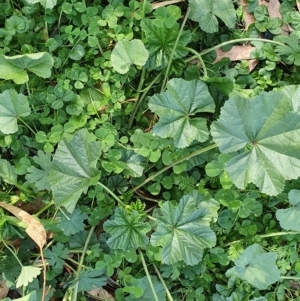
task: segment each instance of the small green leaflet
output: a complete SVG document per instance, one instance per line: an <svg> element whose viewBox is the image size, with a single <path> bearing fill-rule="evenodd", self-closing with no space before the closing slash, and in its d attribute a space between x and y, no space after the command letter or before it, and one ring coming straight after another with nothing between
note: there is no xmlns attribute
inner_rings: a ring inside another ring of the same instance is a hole
<svg viewBox="0 0 300 301"><path fill-rule="evenodd" d="M118 42L112 52L111 57L111 62L114 69L119 73L123 74L127 73L132 65L142 66L146 63L149 54L142 41L137 39L134 39L129 41L124 39Z"/></svg>
<svg viewBox="0 0 300 301"><path fill-rule="evenodd" d="M179 33L179 27L177 23L171 28L164 27L159 27L155 25L155 20L152 20L144 18L141 22L141 28L145 34L145 38L143 41L147 50L149 51L149 58L145 66L146 68L153 69L162 69L167 66L171 54L174 47L175 42ZM181 58L187 55L188 52L185 46L189 43L191 39L191 35L189 31L184 31L179 38L178 43L173 55L173 59Z"/></svg>
<svg viewBox="0 0 300 301"><path fill-rule="evenodd" d="M0 55L0 66L1 64L0 73L0 77L7 80L11 79L17 84L21 84L26 83L29 79L27 71L31 71L38 76L44 78L49 78L51 75L51 69L54 63L54 60L50 54L43 52L38 53L19 55L10 57L6 56Z"/></svg>
<svg viewBox="0 0 300 301"><path fill-rule="evenodd" d="M109 220L104 223L104 230L112 236L106 241L108 246L113 249L121 249L125 251L131 248L137 249L137 248L146 246L149 242L149 238L145 234L151 230L150 225L142 220L138 212L134 210L130 213L127 213L125 209L119 206L115 211L114 220Z"/></svg>
<svg viewBox="0 0 300 301"><path fill-rule="evenodd" d="M276 282L280 279L280 272L276 265L276 261L277 257L275 253L271 252L266 253L260 245L255 244L248 247L235 261L235 267L231 268L226 272L226 276L229 277L234 276L240 279L244 280L248 282L252 285L260 290L267 289L268 286Z"/></svg>
<svg viewBox="0 0 300 301"><path fill-rule="evenodd" d="M300 218L299 220L300 212L300 190L294 190L296 189L289 191L288 197L291 204L291 207L286 209L278 209L276 212L276 218L280 221L280 225L283 229L288 230L300 231Z"/></svg>
<svg viewBox="0 0 300 301"><path fill-rule="evenodd" d="M99 159L101 151L101 142L92 141L91 137L87 129L83 129L75 132L71 140L64 138L62 140L58 145L58 147L54 155L50 172L49 179L54 199L56 206L64 206L68 212L72 213L81 194L87 190L90 185L95 185L100 177L99 171L96 168L98 158Z"/></svg>
<svg viewBox="0 0 300 301"><path fill-rule="evenodd" d="M227 163L225 167L229 174L231 179L236 186L241 189L245 189L246 185L251 182L258 186L261 191L270 195L278 195L283 189L285 180L294 179L300 177L300 130L299 115L292 111L292 104L290 99L283 93L274 91L267 93L264 92L252 99L245 98L240 96L234 96L227 100L221 111L220 119L211 125L211 133L221 152L224 153L240 152L234 156Z"/></svg>
<svg viewBox="0 0 300 301"><path fill-rule="evenodd" d="M43 7L47 9L51 9L57 4L57 0L26 0L27 3L31 4L40 3Z"/></svg>
<svg viewBox="0 0 300 301"><path fill-rule="evenodd" d="M187 81L180 79L173 79L168 82L167 91L160 94L156 94L149 99L149 108L160 117L159 122L154 126L153 130L154 134L164 138L171 137L174 139L174 143L177 148L183 148L188 146L195 140L202 142L206 141L209 136L205 118L193 117L192 116L198 113L206 112L213 113L215 108L214 102L205 83L199 80Z"/></svg>
<svg viewBox="0 0 300 301"><path fill-rule="evenodd" d="M39 191L44 190L50 190L49 175L49 174L51 167L52 162L51 161L51 153L44 153L43 151L39 150L37 156L33 157L34 162L40 165L41 169L34 167L36 166L31 166L27 169L27 173L25 177L28 182L35 185L36 187Z"/></svg>
<svg viewBox="0 0 300 301"><path fill-rule="evenodd" d="M162 215L156 217L157 221L157 230L151 235L151 244L155 246L162 246L162 262L166 264L172 264L182 260L188 265L196 265L202 258L204 248L210 248L214 246L216 242L216 238L215 234L210 228L210 222L212 218L212 210L206 202L198 203L197 198L201 198L201 195L194 192L189 195L184 196L175 207L169 200L161 205L161 211Z"/></svg>
<svg viewBox="0 0 300 301"><path fill-rule="evenodd" d="M14 169L8 161L4 159L0 159L0 179L4 181L9 184L14 185L17 183L17 175L14 170Z"/></svg>
<svg viewBox="0 0 300 301"><path fill-rule="evenodd" d="M217 17L221 19L225 24L228 28L234 28L236 21L236 14L232 0L217 0L219 1L211 0L189 0L189 4L191 11L189 15L189 18L194 21L198 22L202 30L210 33L217 32L219 28L218 24L219 25Z"/></svg>
<svg viewBox="0 0 300 301"><path fill-rule="evenodd" d="M18 94L14 89L10 89L4 91L0 96L0 131L4 134L11 134L17 132L18 128L17 122L18 118L28 116L31 111L29 105L28 100L26 96L22 94ZM0 71L1 72L1 66Z"/></svg>
<svg viewBox="0 0 300 301"><path fill-rule="evenodd" d="M67 212L60 212L57 214L57 218L58 226L64 233L64 234L68 236L73 235L79 232L84 230L84 225L83 221L87 218L87 214L81 211L80 209L76 208L71 214Z"/></svg>
<svg viewBox="0 0 300 301"><path fill-rule="evenodd" d="M23 286L25 287L37 277L41 272L41 268L32 266L23 266L22 265L21 272L18 278L17 277L16 288L18 288Z"/></svg>

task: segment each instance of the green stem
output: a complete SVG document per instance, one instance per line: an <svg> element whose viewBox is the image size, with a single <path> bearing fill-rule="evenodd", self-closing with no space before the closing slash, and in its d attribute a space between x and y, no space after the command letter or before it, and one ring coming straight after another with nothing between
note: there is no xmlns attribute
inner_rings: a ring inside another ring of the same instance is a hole
<svg viewBox="0 0 300 301"><path fill-rule="evenodd" d="M116 201L124 207L126 206L126 204L120 200L120 198L113 193L110 189L100 182L98 182L98 186L99 185L111 195Z"/></svg>
<svg viewBox="0 0 300 301"><path fill-rule="evenodd" d="M33 134L34 135L36 135L36 133L25 121L20 118L17 119L22 122Z"/></svg>
<svg viewBox="0 0 300 301"><path fill-rule="evenodd" d="M98 39L97 40L98 48L102 56L104 56L104 52Z"/></svg>
<svg viewBox="0 0 300 301"><path fill-rule="evenodd" d="M154 263L153 265L155 270L166 292L167 296L169 300L169 301L173 301L173 299L170 293L170 292L167 287L158 269Z"/></svg>
<svg viewBox="0 0 300 301"><path fill-rule="evenodd" d="M12 250L11 249L6 243L4 239L3 238L2 242L5 246L12 254L18 262L19 263L21 267L23 267L22 263L20 261L17 256L16 256L14 251Z"/></svg>
<svg viewBox="0 0 300 301"><path fill-rule="evenodd" d="M82 271L84 258L89 244L90 238L91 240L92 235L94 232L95 226L92 226L88 234L83 250L78 267L76 273L76 278L78 278L81 272ZM76 286L75 284L72 298L72 301L76 301L77 299L78 290L78 286L79 282L77 280Z"/></svg>
<svg viewBox="0 0 300 301"><path fill-rule="evenodd" d="M162 72L160 72L153 80L145 89L143 93L138 99L135 105L134 110L130 118L128 126L128 130L130 130L132 128L133 122L135 118L141 103L143 103L142 102L153 85L158 81L162 74Z"/></svg>
<svg viewBox="0 0 300 301"><path fill-rule="evenodd" d="M240 38L242 39L237 39L224 42L208 49L204 50L198 54L200 54L200 56L202 56L206 54L219 48L223 47L227 45L233 44L241 42L251 42L253 41L264 42L279 45L283 46L287 46L285 44L277 41L265 39L257 38ZM196 55L193 56L185 60L185 62L188 62L198 58L197 57Z"/></svg>
<svg viewBox="0 0 300 301"><path fill-rule="evenodd" d="M161 93L164 91L166 84L169 73L169 72L172 62L178 43L183 31L183 29L187 20L188 16L190 12L190 7L188 7L186 14L180 29L175 41L169 60L168 59L168 64L166 69L165 74L161 88Z"/></svg>
<svg viewBox="0 0 300 301"><path fill-rule="evenodd" d="M273 237L277 236L294 235L299 235L300 233L300 232L295 231L292 231L288 232L276 232L267 234L259 235L258 236L258 237L263 238ZM243 241L243 239L239 240L236 240L228 243L223 246L226 247L227 247L236 243L239 243Z"/></svg>
<svg viewBox="0 0 300 301"><path fill-rule="evenodd" d="M161 174L167 170L180 163L184 161L188 160L193 157L201 154L212 149L217 148L217 144L213 144L204 148L191 153L185 157L182 158L175 161L169 165L156 172L151 175L141 183L130 190L128 192L129 194L134 192L141 187L152 180L156 177Z"/></svg>
<svg viewBox="0 0 300 301"><path fill-rule="evenodd" d="M300 280L300 277L286 276L281 276L280 279L295 280Z"/></svg>
<svg viewBox="0 0 300 301"><path fill-rule="evenodd" d="M50 200L52 201L47 204L40 210L34 215L37 216L37 217L49 208L54 205L54 201L52 200Z"/></svg>
<svg viewBox="0 0 300 301"><path fill-rule="evenodd" d="M147 267L142 251L139 249L138 248L138 252L141 258L141 259L143 266L145 272L151 289L154 297L155 301L159 301L158 297L157 297L155 289L153 284Z"/></svg>
<svg viewBox="0 0 300 301"><path fill-rule="evenodd" d="M186 47L187 50L195 54L195 57L196 55L198 59L201 63L201 66L203 70L204 77L208 77L207 70L204 62L201 56L198 52L191 48Z"/></svg>

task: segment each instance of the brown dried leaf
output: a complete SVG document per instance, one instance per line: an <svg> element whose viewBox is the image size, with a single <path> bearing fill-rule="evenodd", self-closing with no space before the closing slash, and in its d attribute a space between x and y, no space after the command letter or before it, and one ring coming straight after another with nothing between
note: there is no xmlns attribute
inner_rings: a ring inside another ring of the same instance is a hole
<svg viewBox="0 0 300 301"><path fill-rule="evenodd" d="M4 281L0 281L0 298L1 300L6 298L9 290L5 282Z"/></svg>
<svg viewBox="0 0 300 301"><path fill-rule="evenodd" d="M183 2L185 0L168 0L170 1L166 1L160 2L152 3L152 9L157 9L157 8L165 6L174 4L175 3Z"/></svg>
<svg viewBox="0 0 300 301"><path fill-rule="evenodd" d="M250 54L252 51L256 49L254 46L248 45L244 45L246 46L233 46L231 50L226 52L223 52L222 49L218 49L216 50L217 56L216 60L213 62L215 63L219 61L223 58L226 57L230 59L232 61L244 60L248 60L251 59Z"/></svg>
<svg viewBox="0 0 300 301"><path fill-rule="evenodd" d="M248 63L249 72L250 72L255 68L258 63L258 60L256 59L251 59L253 60L249 60Z"/></svg>
<svg viewBox="0 0 300 301"><path fill-rule="evenodd" d="M300 11L300 2L297 0L296 1L296 3L298 11Z"/></svg>
<svg viewBox="0 0 300 301"><path fill-rule="evenodd" d="M105 301L103 300L112 301L116 301L114 297L111 295L105 290L101 288L96 288L89 292L88 293L89 295L95 297L96 297L97 300L100 300Z"/></svg>
<svg viewBox="0 0 300 301"><path fill-rule="evenodd" d="M0 201L0 206L4 208L8 211L10 212L27 225L26 232L33 241L39 246L41 251L46 241L46 233L45 229L41 223L35 218L23 210L20 209L14 206L1 202Z"/></svg>
<svg viewBox="0 0 300 301"><path fill-rule="evenodd" d="M249 13L247 9L248 4L248 0L239 0L239 5L241 5L243 10L244 20L245 29L247 30L249 26L250 25L255 22L255 20L254 15Z"/></svg>

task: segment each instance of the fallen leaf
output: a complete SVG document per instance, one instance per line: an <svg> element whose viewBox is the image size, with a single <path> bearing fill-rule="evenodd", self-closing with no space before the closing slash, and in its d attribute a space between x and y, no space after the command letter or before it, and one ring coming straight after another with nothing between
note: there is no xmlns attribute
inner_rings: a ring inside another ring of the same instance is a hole
<svg viewBox="0 0 300 301"><path fill-rule="evenodd" d="M233 46L230 51L224 52L223 53L222 49L218 49L216 50L217 56L214 62L215 63L219 61L223 58L226 57L230 59L232 61L244 60L248 60L251 59L250 54L252 51L256 49L254 46L248 45L242 46L244 45L240 45L236 46Z"/></svg>
<svg viewBox="0 0 300 301"><path fill-rule="evenodd" d="M259 0L258 3L259 5L263 5L268 6L268 1L264 0Z"/></svg>
<svg viewBox="0 0 300 301"><path fill-rule="evenodd" d="M255 21L254 15L248 12L247 8L248 6L248 0L239 0L239 5L242 6L244 18L244 22L245 30L247 30L249 26L250 25L254 23Z"/></svg>
<svg viewBox="0 0 300 301"><path fill-rule="evenodd" d="M6 298L9 290L7 286L4 281L0 281L0 298L1 300Z"/></svg>
<svg viewBox="0 0 300 301"><path fill-rule="evenodd" d="M248 63L249 72L250 72L255 68L258 63L258 60L256 59L251 59L253 60L249 60Z"/></svg>
<svg viewBox="0 0 300 301"><path fill-rule="evenodd" d="M282 19L282 16L280 12L280 4L279 0L269 0L268 6L268 10L270 18L274 18L276 17ZM283 24L281 28L281 33L285 35L288 35L289 33L289 28L287 24Z"/></svg>
<svg viewBox="0 0 300 301"><path fill-rule="evenodd" d="M114 297L111 295L105 290L101 288L96 288L91 291L88 292L89 295L93 297L96 297L98 301L99 300L104 301L104 300L111 301L116 301Z"/></svg>
<svg viewBox="0 0 300 301"><path fill-rule="evenodd" d="M10 212L27 225L26 232L33 241L39 246L40 250L42 250L43 246L46 242L46 233L45 229L41 223L35 218L23 210L20 209L14 206L1 202L0 201L0 206L4 208L8 211Z"/></svg>
<svg viewBox="0 0 300 301"><path fill-rule="evenodd" d="M300 2L297 0L296 1L296 3L298 11L300 11Z"/></svg>
<svg viewBox="0 0 300 301"><path fill-rule="evenodd" d="M183 2L185 0L172 0L168 1L160 2L152 3L152 9L157 9L157 8L165 6L174 4L175 3Z"/></svg>

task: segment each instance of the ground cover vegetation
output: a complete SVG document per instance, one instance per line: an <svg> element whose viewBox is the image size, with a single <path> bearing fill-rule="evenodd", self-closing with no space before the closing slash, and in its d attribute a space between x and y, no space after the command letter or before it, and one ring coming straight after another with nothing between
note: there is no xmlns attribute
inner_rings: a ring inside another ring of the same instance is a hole
<svg viewBox="0 0 300 301"><path fill-rule="evenodd" d="M268 1L201 0L152 2L145 0L7 0L0 3L0 236L0 299L25 301L76 300L235 301L300 300L300 261L299 257L300 205L300 68L300 5L296 0Z"/></svg>

